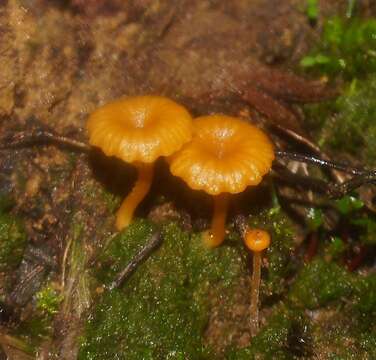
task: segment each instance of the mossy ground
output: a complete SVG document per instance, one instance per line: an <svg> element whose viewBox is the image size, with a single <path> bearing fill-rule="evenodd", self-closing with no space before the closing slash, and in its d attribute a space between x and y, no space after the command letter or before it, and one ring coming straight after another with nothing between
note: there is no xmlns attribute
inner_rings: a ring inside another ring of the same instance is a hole
<svg viewBox="0 0 376 360"><path fill-rule="evenodd" d="M79 359L286 359L309 358L340 359L376 359L375 298L376 284L373 259L369 257L359 272L350 273L344 265L344 256L351 246L365 246L370 252L375 251L376 218L346 198L338 207L341 224L351 233L350 243L340 234L328 234L323 227L324 210L312 208L309 230L318 232L320 244L317 254L310 263L304 263L292 222L278 206L262 208L257 216L250 216L250 225L267 229L272 234L272 245L265 254L260 298L261 326L259 334L251 340L248 332L249 280L251 273L251 256L244 248L233 226L223 246L210 251L203 246L200 233L184 231L175 223L162 224L163 245L146 260L120 289L109 291L102 286L111 282L156 230L155 225L145 220L136 221L130 228L116 236L103 251L98 245L109 229L102 220L117 209L120 198L105 189L90 171L81 172L80 163L61 167L64 178L54 175L51 156L33 150L25 154L27 166L32 158L37 158L38 171L52 175L40 191L40 199L28 194L25 203L41 202L41 213L51 207L44 197L55 207L46 218L51 224L37 228L43 240L54 238L53 247L61 250L56 257L61 265L66 244L71 243L66 262L72 289L61 294L59 286L50 278L61 279L55 272L32 297L25 312L28 316L6 330L36 346L24 353L35 353L42 343L62 342L66 353L76 345L65 340L79 331ZM188 58L172 57L171 44L180 43L173 36L175 23L148 8L141 21L128 18L128 11L120 13L114 23L108 15L92 22L76 13L71 19L70 10L50 9L51 20L44 23L45 14L30 8L29 2L9 1L12 20L4 29L17 27L4 45L10 48L15 39L37 39L37 46L44 50L29 58L25 44L18 44L17 56L10 52L11 61L3 61L5 69L17 69L26 67L6 91L9 104L0 106L2 118L14 112L22 121L33 114L48 124L60 124L59 132L71 124L83 128L86 113L102 102L124 93L129 95L143 90L159 92L162 73L167 72L164 62L171 59L179 67L167 70L178 77L174 88L161 87L169 94L186 94L180 98L195 99L196 94L208 94L202 75ZM335 159L344 158L357 165L376 166L376 138L375 20L351 17L353 5L348 5L349 19L328 18L320 45L301 63L305 68L340 83L340 97L323 104L306 107L305 128L313 134L319 145ZM294 51L291 39L300 37L303 28L295 18L285 15L293 8L289 2L279 2L277 12L273 1L253 2L269 10L252 11L257 17L248 14L249 5L242 1L240 7L222 2L225 12L210 2L199 6L204 25L208 18L226 24L232 34L239 30L240 19L251 19L244 24L238 42L224 33L215 34L227 48L229 43L248 49L245 53L261 51L259 58L282 62ZM27 240L21 220L11 212L12 200L0 194L0 271L13 275L23 256ZM132 59L132 53L145 54L137 34L149 42L160 42L169 51L152 56L149 64ZM208 57L207 69L214 69L218 61L218 49L209 47L217 42L210 38L202 53ZM214 318L237 328L235 335L224 325L220 331L222 335L214 342L213 333L208 334ZM190 18L185 27L178 27L179 33L191 35L183 42L195 45L189 51L195 54L197 45ZM25 165L16 169L20 189L24 192L31 170ZM312 22L320 21L319 1L308 1L307 15ZM68 213L69 221L55 238L46 229L57 229L52 217L56 212L60 223ZM61 79L61 66L76 50L76 43L80 45L77 55L64 73L68 79ZM151 65L164 64L144 76L137 71ZM143 27L150 23L158 25L151 29L152 37L144 36ZM259 32L242 31L258 22L262 22ZM194 109L210 110L206 99L200 107L191 100ZM65 308L81 314L74 319L63 312ZM71 328L54 321L59 315ZM92 263L89 257L95 250L100 254ZM45 24L50 22L54 32L45 31ZM63 2L83 7L82 1ZM241 68L245 60L241 57L235 68ZM228 99L226 113L234 112ZM264 25L267 12L274 16ZM201 92L189 82L205 87ZM60 53L56 46L57 42L65 51ZM27 214L36 214L24 205ZM183 59L188 64L179 71ZM134 71L139 79L128 76ZM295 26L286 26L286 18ZM63 183L79 185L67 188ZM104 58L103 53L115 54ZM273 41L263 35L272 35ZM239 297L243 307L239 310ZM69 330L59 334L61 328Z"/></svg>
<svg viewBox="0 0 376 360"><path fill-rule="evenodd" d="M268 308L264 326L248 347L240 349L230 345L222 356L204 342L204 329L209 320L210 306L209 297L221 297L226 305L232 301L232 293L239 285L239 278L249 275L248 256L236 235L230 235L223 247L210 251L204 249L199 234L187 234L172 223L163 228L164 244L141 268L123 288L104 295L90 319L80 352L80 359L100 359L111 356L134 359L199 359L223 357L230 359L281 359L310 358L319 353L329 359L372 359L376 354L375 301L376 278L374 274L353 274L344 268L340 259L347 246L340 237L333 237L331 242L325 240L326 234L321 230L323 213L315 208L311 230L320 231L322 243L319 253L310 263L304 264L292 255L294 233L290 223L278 206L263 210L258 216L251 218L251 225L265 228L272 233L273 243L266 256L268 267L264 270L260 305ZM316 71L335 77L341 76L345 81L343 94L334 101L307 108L311 126L316 132L320 145L333 151L343 151L359 158L359 148L364 149L360 159L363 164L374 165L376 158L375 98L376 79L373 73L375 64L373 54L376 26L373 20L363 21L359 19L345 21L334 17L327 22L324 32L323 48L301 63L307 67L315 67ZM111 279L152 233L151 225L140 221L115 239L106 252L102 260L105 270L98 274L102 280ZM362 214L363 203L355 198L346 197L334 204L345 224L356 230L357 240L366 244L374 244L373 226L375 219Z"/></svg>
<svg viewBox="0 0 376 360"><path fill-rule="evenodd" d="M171 223L162 227L163 244L160 249L148 259L122 288L104 294L90 319L80 353L80 359L100 359L113 356L130 359L148 358L153 359L208 359L215 358L215 352L205 341L203 334L208 323L213 299L220 298L223 307L231 306L236 291L241 285L240 281L249 271L248 254L237 235L230 235L223 246L215 249L206 249L200 234L189 234L183 231L175 224ZM289 266L289 253L291 249L291 233L285 219L280 214L272 216L267 211L252 221L269 227L273 234L275 240L270 250L270 265L265 284L265 296L280 295L283 291L283 281ZM105 283L113 279L115 275L149 239L153 231L153 226L145 221L138 221L114 239L100 259L103 267L96 275ZM275 219L271 224L266 218Z"/></svg>
<svg viewBox="0 0 376 360"><path fill-rule="evenodd" d="M163 246L143 264L122 289L112 291L104 294L89 322L87 333L80 352L80 359L101 359L111 357L134 359L190 359L211 358L211 349L205 347L202 335L208 320L210 300L208 295L225 297L226 301L231 301L231 289L235 287L240 274L244 269L244 255L238 247L228 246L212 251L205 248L199 236L191 236L184 232L175 223L162 227ZM152 224L140 220L114 239L101 259L104 264L111 264L110 267L105 266L99 275L103 279L112 279L118 270L131 260L138 248L147 242L153 231Z"/></svg>

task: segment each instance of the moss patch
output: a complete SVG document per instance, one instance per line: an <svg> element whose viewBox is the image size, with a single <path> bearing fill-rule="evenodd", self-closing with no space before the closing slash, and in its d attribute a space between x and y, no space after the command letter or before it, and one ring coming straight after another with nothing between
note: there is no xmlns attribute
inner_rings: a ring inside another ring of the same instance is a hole
<svg viewBox="0 0 376 360"><path fill-rule="evenodd" d="M1 211L1 205L0 208L0 271L10 270L16 267L20 262L22 258L26 244L26 234L20 221L13 216L7 213ZM7 208L7 203L2 202L3 209Z"/></svg>
<svg viewBox="0 0 376 360"><path fill-rule="evenodd" d="M305 69L313 69L321 74L334 75L341 75L348 79L357 76L362 76L376 71L376 20L372 19L366 20L357 18L345 19L338 17L334 17L327 20L324 26L323 34L317 50L302 59L301 64Z"/></svg>
<svg viewBox="0 0 376 360"><path fill-rule="evenodd" d="M284 307L277 307L269 320L267 325L260 331L258 335L253 338L251 346L241 349L229 351L226 358L230 360L269 359L292 359L310 355L310 337L307 326L307 320L298 312L293 312Z"/></svg>
<svg viewBox="0 0 376 360"><path fill-rule="evenodd" d="M106 293L100 301L89 322L81 348L79 359L105 359L115 356L130 359L195 359L212 358L212 351L204 345L202 335L208 320L210 300L208 296L221 296L231 302L231 289L235 285L240 273L244 271L245 255L238 247L225 246L212 250L205 249L200 235L190 236L179 229L177 225L171 224L164 227L162 233L164 241L162 246L146 261L121 289ZM153 227L144 220L132 225L112 241L102 259L102 263L112 264L109 270L107 266L98 274L101 278L110 280L119 269L125 266L141 246L145 244L153 231Z"/></svg>
<svg viewBox="0 0 376 360"><path fill-rule="evenodd" d="M291 300L295 303L304 307L311 309L326 305L332 301L338 300L349 295L352 289L352 279L343 268L333 263L328 263L321 259L316 259L316 260L305 266L299 274L289 294Z"/></svg>

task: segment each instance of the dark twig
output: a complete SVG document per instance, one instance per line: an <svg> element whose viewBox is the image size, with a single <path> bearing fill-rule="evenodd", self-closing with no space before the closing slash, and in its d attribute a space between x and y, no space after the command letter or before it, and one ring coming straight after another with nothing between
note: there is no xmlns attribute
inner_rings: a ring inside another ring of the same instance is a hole
<svg viewBox="0 0 376 360"><path fill-rule="evenodd" d="M362 169L354 168L348 165L331 161L313 156L309 155L304 155L296 153L283 151L276 151L276 158L286 158L290 160L293 160L306 163L312 163L310 164L326 167L331 169L335 169L340 171L354 175L363 175L366 171Z"/></svg>
<svg viewBox="0 0 376 360"><path fill-rule="evenodd" d="M370 184L376 184L376 171L372 170L353 177L353 178L341 184L338 184L332 185L332 194L338 193L339 194L345 194L343 195L350 193L359 187L363 185Z"/></svg>
<svg viewBox="0 0 376 360"><path fill-rule="evenodd" d="M304 260L307 262L311 262L314 257L317 253L318 248L319 244L318 232L316 231L312 231L308 236L309 240L308 244L308 248L304 257Z"/></svg>
<svg viewBox="0 0 376 360"><path fill-rule="evenodd" d="M37 130L29 132L23 131L15 134L8 138L2 139L0 141L0 150L4 150L12 148L18 148L32 145L37 144L54 144L63 146L82 152L89 152L91 148L90 145L80 141L56 134L50 131L44 130Z"/></svg>
<svg viewBox="0 0 376 360"><path fill-rule="evenodd" d="M290 129L285 128L281 126L273 124L274 128L276 129L280 132L286 135L297 142L309 149L314 153L318 155L321 159L328 161L330 161L330 158L313 142L301 134L298 133ZM330 169L330 172L332 176L337 183L341 183L345 180L342 174L341 174L335 169Z"/></svg>
<svg viewBox="0 0 376 360"><path fill-rule="evenodd" d="M322 180L299 175L292 172L281 164L278 163L273 166L273 174L282 180L292 184L302 186L324 194L330 198L335 199L340 198L350 193L359 187L366 184L376 184L376 171L374 170L366 172L362 172L358 175L356 175L351 179L340 184L330 182L326 182Z"/></svg>
<svg viewBox="0 0 376 360"><path fill-rule="evenodd" d="M299 205L304 207L317 208L327 209L331 209L335 208L335 207L331 201L326 199L318 200L313 200L306 198L300 198L284 194L278 193L278 196L283 199L283 200L293 204Z"/></svg>
<svg viewBox="0 0 376 360"><path fill-rule="evenodd" d="M273 170L272 175L278 178L281 182L286 182L295 186L298 186L310 189L316 192L321 193L326 195L328 192L328 183L323 180L297 174L291 171L285 166L279 163L275 163L273 166Z"/></svg>
<svg viewBox="0 0 376 360"><path fill-rule="evenodd" d="M108 287L109 290L114 290L112 289L119 288L123 284L125 280L127 280L137 267L148 258L151 254L162 242L162 237L160 231L156 231L152 236L150 240L135 256L121 272L119 272L115 279Z"/></svg>
<svg viewBox="0 0 376 360"><path fill-rule="evenodd" d="M362 263L365 257L367 252L367 248L364 245L360 245L359 252L356 256L347 262L347 267L350 272L352 272L356 270Z"/></svg>

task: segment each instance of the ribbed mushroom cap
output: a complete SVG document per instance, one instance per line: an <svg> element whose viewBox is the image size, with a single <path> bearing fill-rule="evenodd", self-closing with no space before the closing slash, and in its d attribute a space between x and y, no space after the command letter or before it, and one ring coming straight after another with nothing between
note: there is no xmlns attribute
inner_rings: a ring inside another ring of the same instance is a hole
<svg viewBox="0 0 376 360"><path fill-rule="evenodd" d="M224 192L237 193L244 191L247 186L259 184L265 174L269 172L274 158L273 145L263 131L246 122L236 118L219 115L214 115L196 118L193 122L194 126L192 141L188 143L178 152L173 155L170 160L170 169L173 175L180 177L193 189L202 190L212 195L216 195Z"/></svg>
<svg viewBox="0 0 376 360"><path fill-rule="evenodd" d="M151 163L161 156L168 156L180 149L182 145L190 140L192 135L192 118L186 109L182 106L167 98L159 96L137 96L135 97L123 98L105 105L95 111L91 114L87 123L90 144L102 149L107 156L114 156L128 163L138 162Z"/></svg>

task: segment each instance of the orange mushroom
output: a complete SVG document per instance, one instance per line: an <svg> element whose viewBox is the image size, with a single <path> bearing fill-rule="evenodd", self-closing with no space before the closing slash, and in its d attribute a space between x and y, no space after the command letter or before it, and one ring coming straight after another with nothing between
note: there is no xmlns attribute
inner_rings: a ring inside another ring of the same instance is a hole
<svg viewBox="0 0 376 360"><path fill-rule="evenodd" d="M253 268L251 284L251 299L250 312L251 334L253 336L255 336L258 330L259 322L259 312L258 308L259 294L259 290L261 279L261 257L262 251L269 247L271 241L269 233L263 230L259 229L250 229L246 230L243 236L246 247L253 252Z"/></svg>
<svg viewBox="0 0 376 360"><path fill-rule="evenodd" d="M180 149L183 145L191 139L192 133L192 118L186 109L182 106L167 98L158 96L137 96L120 99L105 105L91 114L87 123L90 144L99 148L108 156L114 156L137 167L138 171L138 178L133 189L123 202L117 213L116 225L119 231L130 224L135 209L149 191L153 177L153 164L159 156L168 156Z"/></svg>
<svg viewBox="0 0 376 360"><path fill-rule="evenodd" d="M242 192L250 185L256 185L260 183L263 176L269 172L274 158L274 152L272 144L264 132L249 123L236 118L220 115L202 116L194 120L193 139L170 158L170 169L173 175L180 177L193 189L202 190L209 194L214 196L214 210L210 233L205 239L209 247L219 246L223 241L225 234L225 225L228 207L229 193L233 194Z"/></svg>

